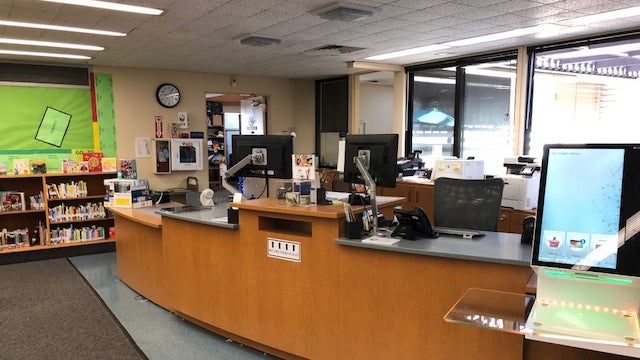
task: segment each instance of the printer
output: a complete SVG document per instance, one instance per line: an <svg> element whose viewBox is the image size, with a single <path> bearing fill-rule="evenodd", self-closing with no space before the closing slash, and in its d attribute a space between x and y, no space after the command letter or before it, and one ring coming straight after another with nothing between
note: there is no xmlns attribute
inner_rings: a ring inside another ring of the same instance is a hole
<svg viewBox="0 0 640 360"><path fill-rule="evenodd" d="M537 207L540 177L540 164L535 162L534 158L523 156L517 157L508 157L504 159L504 165L506 168L506 175L503 177L504 181L504 186L501 206L512 208L518 210L530 210Z"/></svg>
<svg viewBox="0 0 640 360"><path fill-rule="evenodd" d="M435 160L431 178L432 181L440 177L444 177L460 179L484 179L484 160L449 158L444 158Z"/></svg>

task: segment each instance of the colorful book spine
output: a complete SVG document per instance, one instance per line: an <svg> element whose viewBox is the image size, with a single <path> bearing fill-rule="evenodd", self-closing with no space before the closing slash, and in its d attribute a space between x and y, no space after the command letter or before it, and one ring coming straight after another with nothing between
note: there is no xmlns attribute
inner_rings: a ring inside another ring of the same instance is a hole
<svg viewBox="0 0 640 360"><path fill-rule="evenodd" d="M49 209L49 220L52 222L78 221L85 220L101 219L107 216L103 203L90 203L90 202L85 205L76 205L66 206L65 204L61 204L55 207Z"/></svg>
<svg viewBox="0 0 640 360"><path fill-rule="evenodd" d="M59 244L76 242L97 240L101 240L105 239L105 228L93 226L89 227L73 227L72 225L67 228L56 228L51 230L50 235L50 244Z"/></svg>

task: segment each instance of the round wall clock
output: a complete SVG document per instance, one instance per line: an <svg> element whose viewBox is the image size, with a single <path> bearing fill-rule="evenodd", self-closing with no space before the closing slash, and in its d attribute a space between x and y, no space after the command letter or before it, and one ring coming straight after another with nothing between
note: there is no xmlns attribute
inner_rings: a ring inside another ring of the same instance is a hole
<svg viewBox="0 0 640 360"><path fill-rule="evenodd" d="M174 85L169 83L165 83L160 85L157 89L156 94L156 98L160 105L167 108L172 108L178 105L180 101L180 92L178 88Z"/></svg>

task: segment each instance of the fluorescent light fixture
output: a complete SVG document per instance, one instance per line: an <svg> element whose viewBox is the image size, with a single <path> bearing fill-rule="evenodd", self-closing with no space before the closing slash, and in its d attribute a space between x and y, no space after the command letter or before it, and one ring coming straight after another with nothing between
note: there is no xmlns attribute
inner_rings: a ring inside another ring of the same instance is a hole
<svg viewBox="0 0 640 360"><path fill-rule="evenodd" d="M420 76L414 76L414 81L419 82L425 83L444 84L455 84L456 82L454 78L440 78L436 77Z"/></svg>
<svg viewBox="0 0 640 360"><path fill-rule="evenodd" d="M128 34L117 32L100 30L81 28L62 26L42 24L34 23L0 20L0 26L9 26L16 27L33 28L40 29L61 31L90 34L112 36L125 36Z"/></svg>
<svg viewBox="0 0 640 360"><path fill-rule="evenodd" d="M498 33L491 34L470 38L444 43L443 45L454 47L466 46L471 45L505 39L534 34L537 33L545 33L558 26L557 25L549 24L544 24L535 26Z"/></svg>
<svg viewBox="0 0 640 360"><path fill-rule="evenodd" d="M241 43L246 45L255 46L267 46L281 43L280 39L271 38L256 36L250 36L240 40Z"/></svg>
<svg viewBox="0 0 640 360"><path fill-rule="evenodd" d="M383 54L372 56L365 58L365 60L384 60L388 59L401 57L425 53L433 51L437 51L449 48L449 46L442 45L436 44L432 44L434 45L430 45L414 48Z"/></svg>
<svg viewBox="0 0 640 360"><path fill-rule="evenodd" d="M40 0L43 1L83 6L120 11L129 12L148 15L159 15L165 11L163 10L152 8L138 6L122 4L104 1L90 0Z"/></svg>
<svg viewBox="0 0 640 360"><path fill-rule="evenodd" d="M10 50L0 49L0 54L18 55L41 57L65 58L68 59L78 59L85 60L92 58L88 56L68 54L50 53L41 52L21 51Z"/></svg>
<svg viewBox="0 0 640 360"><path fill-rule="evenodd" d="M83 50L100 51L104 50L104 47L97 46L67 43L53 42L43 41L27 40L19 39L1 38L0 36L0 43L8 44L25 45L39 46L60 48L75 49Z"/></svg>
<svg viewBox="0 0 640 360"><path fill-rule="evenodd" d="M570 19L564 20L563 23L569 23L573 25L586 25L599 22L618 19L636 16L640 15L640 5L635 7L627 8L596 14Z"/></svg>
<svg viewBox="0 0 640 360"><path fill-rule="evenodd" d="M362 8L357 8L349 6L336 4L317 10L316 13L322 18L329 20L348 22L357 21L369 17L373 15L373 11L368 9Z"/></svg>

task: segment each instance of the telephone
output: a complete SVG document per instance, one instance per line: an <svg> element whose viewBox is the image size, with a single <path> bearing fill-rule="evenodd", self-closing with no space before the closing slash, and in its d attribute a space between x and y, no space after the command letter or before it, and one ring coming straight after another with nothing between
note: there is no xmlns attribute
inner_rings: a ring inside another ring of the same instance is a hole
<svg viewBox="0 0 640 360"><path fill-rule="evenodd" d="M420 207L416 207L414 210L394 209L394 213L399 223L392 233L390 237L400 237L407 240L415 240L418 235L428 238L435 238L439 236L439 234L433 230L427 215L425 211Z"/></svg>

